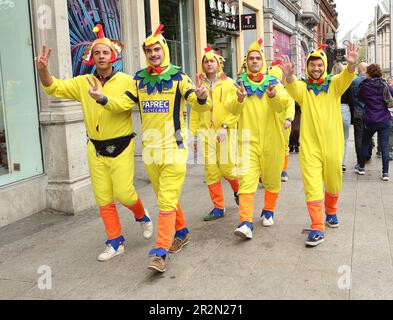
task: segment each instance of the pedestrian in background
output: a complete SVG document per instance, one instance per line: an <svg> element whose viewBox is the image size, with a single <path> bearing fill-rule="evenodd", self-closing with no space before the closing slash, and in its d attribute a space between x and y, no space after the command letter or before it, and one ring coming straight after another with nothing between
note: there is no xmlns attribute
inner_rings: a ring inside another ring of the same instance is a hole
<svg viewBox="0 0 393 320"><path fill-rule="evenodd" d="M358 65L358 72L356 76L351 85L352 100L354 112L354 117L353 121L354 129L354 135L355 147L357 158L357 163L354 170L358 170L360 160L362 143L363 131L364 126L363 122L364 112L364 103L359 100L359 87L362 82L366 79L366 74L368 63L363 62ZM366 161L370 159L372 155L372 143L370 143L367 154Z"/></svg>
<svg viewBox="0 0 393 320"><path fill-rule="evenodd" d="M365 175L365 160L367 156L369 146L373 135L377 132L378 134L378 139L382 154L382 170L381 179L384 181L389 181L389 145L388 141L391 128L391 117L388 108L393 105L393 100L392 96L393 92L393 88L388 86L387 82L382 77L382 68L377 64L371 64L367 69L367 79L360 84L359 91L359 99L365 104L364 125L364 129L362 143L362 148L359 166L356 171L360 175Z"/></svg>

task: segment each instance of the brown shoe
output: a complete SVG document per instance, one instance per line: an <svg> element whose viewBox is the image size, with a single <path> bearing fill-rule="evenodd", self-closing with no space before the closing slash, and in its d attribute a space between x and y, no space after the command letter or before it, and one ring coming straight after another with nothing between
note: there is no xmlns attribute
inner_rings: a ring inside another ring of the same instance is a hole
<svg viewBox="0 0 393 320"><path fill-rule="evenodd" d="M162 273L165 272L166 263L166 259L165 259L161 257L156 256L154 257L153 257L149 266L148 265L148 269L154 270Z"/></svg>
<svg viewBox="0 0 393 320"><path fill-rule="evenodd" d="M184 240L178 239L180 238L175 238L170 249L169 250L170 253L178 253L183 247L189 243L190 235L191 234L187 234Z"/></svg>

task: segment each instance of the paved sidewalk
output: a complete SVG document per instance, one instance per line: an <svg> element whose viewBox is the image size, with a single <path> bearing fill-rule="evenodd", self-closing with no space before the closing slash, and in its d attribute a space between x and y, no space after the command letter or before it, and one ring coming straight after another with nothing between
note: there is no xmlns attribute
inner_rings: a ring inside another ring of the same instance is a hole
<svg viewBox="0 0 393 320"><path fill-rule="evenodd" d="M0 229L0 299L234 299L393 299L393 279L392 256L393 232L393 182L382 182L379 177L382 160L374 156L366 168L366 175L361 177L354 174L352 169L355 161L353 135L351 131L348 170L344 175L344 185L339 204L340 227L336 230L327 228L326 241L316 248L305 248L306 235L303 230L309 228L309 219L304 200L304 194L298 162L298 155L290 154L289 167L290 182L283 184L276 212L275 225L270 228L262 227L259 216L263 197L263 189L259 190L256 198L254 238L250 241L243 241L234 236L233 232L238 223L238 210L228 184L224 181L227 209L225 218L212 222L203 222L202 217L211 210L208 191L203 181L203 166L190 166L182 196L182 203L191 233L191 241L179 254L171 255L166 274L156 274L147 269L149 260L147 255L155 240L147 241L142 238L140 227L135 223L129 211L120 208L121 220L126 241L126 253L106 263L96 261L97 256L104 248L105 234L102 221L96 209L75 217L41 213ZM152 214L155 225L157 220L157 208L152 186L139 179L136 183L139 194ZM42 290L38 288L39 279L47 269L38 270L42 266L49 266L52 274L52 290Z"/></svg>

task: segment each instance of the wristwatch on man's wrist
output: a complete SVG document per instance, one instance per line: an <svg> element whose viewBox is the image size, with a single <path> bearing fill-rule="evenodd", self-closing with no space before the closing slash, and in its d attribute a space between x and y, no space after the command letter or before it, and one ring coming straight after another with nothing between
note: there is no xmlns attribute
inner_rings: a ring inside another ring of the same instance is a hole
<svg viewBox="0 0 393 320"><path fill-rule="evenodd" d="M224 129L228 129L228 125L226 124L222 124L221 128L222 127Z"/></svg>
<svg viewBox="0 0 393 320"><path fill-rule="evenodd" d="M292 123L293 121L293 119L289 118L286 119L286 120Z"/></svg>

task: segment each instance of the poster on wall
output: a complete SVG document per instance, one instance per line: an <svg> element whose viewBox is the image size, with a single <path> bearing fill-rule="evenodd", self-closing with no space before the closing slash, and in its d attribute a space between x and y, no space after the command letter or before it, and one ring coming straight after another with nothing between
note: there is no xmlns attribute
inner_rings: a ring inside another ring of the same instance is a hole
<svg viewBox="0 0 393 320"><path fill-rule="evenodd" d="M238 34L240 30L239 25L239 0L206 0L206 15L207 25L211 28L229 33Z"/></svg>
<svg viewBox="0 0 393 320"><path fill-rule="evenodd" d="M67 0L71 47L73 74L73 76L76 76L95 72L95 66L91 67L82 64L82 56L89 43L96 39L96 34L92 32L92 30L97 22L101 22L104 27L104 33L106 37L113 39L121 39L120 14L120 0ZM123 69L122 61L121 60L114 63L114 68L118 71L122 71Z"/></svg>

